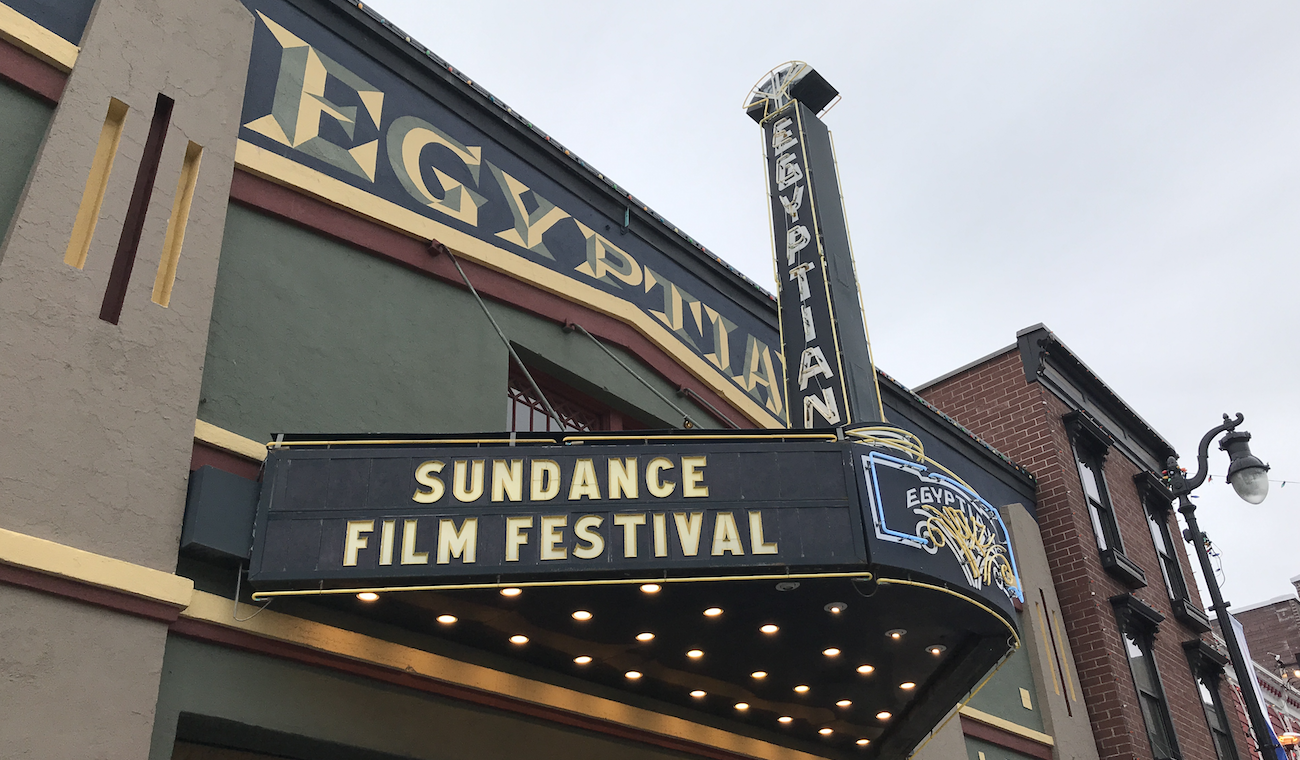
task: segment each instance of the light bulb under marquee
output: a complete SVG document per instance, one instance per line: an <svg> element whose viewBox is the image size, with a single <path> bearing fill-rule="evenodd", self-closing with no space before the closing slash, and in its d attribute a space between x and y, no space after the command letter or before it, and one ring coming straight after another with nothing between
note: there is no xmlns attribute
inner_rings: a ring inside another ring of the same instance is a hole
<svg viewBox="0 0 1300 760"><path fill-rule="evenodd" d="M917 685L913 682L907 681L909 682L904 682L900 684L899 688L905 690L913 690Z"/></svg>
<svg viewBox="0 0 1300 760"><path fill-rule="evenodd" d="M900 640L906 633L906 629L893 629L886 632L886 636L893 640Z"/></svg>
<svg viewBox="0 0 1300 760"><path fill-rule="evenodd" d="M830 657L838 656L841 652L841 650L834 647L830 647L822 651L823 655Z"/></svg>
<svg viewBox="0 0 1300 760"><path fill-rule="evenodd" d="M877 713L875 717L879 720L883 721L888 720L892 717L892 713L888 711L882 711Z"/></svg>
<svg viewBox="0 0 1300 760"><path fill-rule="evenodd" d="M758 679L764 679L768 675L766 671L755 671L750 674L751 678Z"/></svg>
<svg viewBox="0 0 1300 760"><path fill-rule="evenodd" d="M652 640L655 638L655 634L650 632L643 632L636 635L636 640L643 642L647 642Z"/></svg>
<svg viewBox="0 0 1300 760"><path fill-rule="evenodd" d="M855 743L860 746L865 746L869 744L870 740L866 738L859 738Z"/></svg>
<svg viewBox="0 0 1300 760"><path fill-rule="evenodd" d="M713 617L720 616L723 611L721 608L715 607L712 607L705 609L703 614L709 617Z"/></svg>
<svg viewBox="0 0 1300 760"><path fill-rule="evenodd" d="M845 602L833 602L825 605L824 609L829 613L837 615L846 611L848 606Z"/></svg>
<svg viewBox="0 0 1300 760"><path fill-rule="evenodd" d="M509 638L511 643L519 645L526 644L529 640L528 636L521 635L514 635Z"/></svg>
<svg viewBox="0 0 1300 760"><path fill-rule="evenodd" d="M586 621L592 619L593 616L591 612L584 610L577 610L572 613L573 619L580 621Z"/></svg>
<svg viewBox="0 0 1300 760"><path fill-rule="evenodd" d="M515 587L509 587L500 589L500 595L508 597L512 597L520 595L523 591L519 588Z"/></svg>
<svg viewBox="0 0 1300 760"><path fill-rule="evenodd" d="M573 662L580 665L583 665L591 663L593 658L589 656L585 655L581 655L574 658Z"/></svg>
<svg viewBox="0 0 1300 760"><path fill-rule="evenodd" d="M828 727L824 727L819 730L819 734L824 735L830 735L834 730Z"/></svg>
<svg viewBox="0 0 1300 760"><path fill-rule="evenodd" d="M704 651L697 649L687 650L686 655L690 658L695 659L700 658L704 655Z"/></svg>
<svg viewBox="0 0 1300 760"><path fill-rule="evenodd" d="M694 690L690 692L690 696L694 698L702 698L706 696L706 692L702 690Z"/></svg>
<svg viewBox="0 0 1300 760"><path fill-rule="evenodd" d="M379 600L379 595L374 592L361 592L356 595L357 599L366 602L373 602Z"/></svg>
<svg viewBox="0 0 1300 760"><path fill-rule="evenodd" d="M640 679L643 675L640 671L630 670L624 674L627 679L633 680Z"/></svg>
<svg viewBox="0 0 1300 760"><path fill-rule="evenodd" d="M749 704L744 702L735 703L734 708L739 711L745 711L749 709Z"/></svg>
<svg viewBox="0 0 1300 760"><path fill-rule="evenodd" d="M856 669L859 674L867 675L872 673L875 669L873 665L867 664L863 664Z"/></svg>
<svg viewBox="0 0 1300 760"><path fill-rule="evenodd" d="M785 724L792 722L793 718L790 716L781 716L778 718L778 722Z"/></svg>
<svg viewBox="0 0 1300 760"><path fill-rule="evenodd" d="M852 702L847 699L842 699L835 703L837 707L845 708L851 706Z"/></svg>
<svg viewBox="0 0 1300 760"><path fill-rule="evenodd" d="M778 631L779 627L773 624L767 624L760 627L760 631L766 634L772 634Z"/></svg>
<svg viewBox="0 0 1300 760"><path fill-rule="evenodd" d="M810 687L806 685L801 684L794 687L793 690L798 693L805 693L809 691Z"/></svg>
<svg viewBox="0 0 1300 760"><path fill-rule="evenodd" d="M940 655L946 651L947 647L941 644L935 644L927 647L926 651L932 655L936 656Z"/></svg>
<svg viewBox="0 0 1300 760"><path fill-rule="evenodd" d="M445 624L452 624L457 622L458 618L452 615L446 614L442 614L444 615L439 615L436 619L438 623Z"/></svg>
<svg viewBox="0 0 1300 760"><path fill-rule="evenodd" d="M648 594L658 593L662 588L659 584L651 583L647 583L640 586L641 591Z"/></svg>

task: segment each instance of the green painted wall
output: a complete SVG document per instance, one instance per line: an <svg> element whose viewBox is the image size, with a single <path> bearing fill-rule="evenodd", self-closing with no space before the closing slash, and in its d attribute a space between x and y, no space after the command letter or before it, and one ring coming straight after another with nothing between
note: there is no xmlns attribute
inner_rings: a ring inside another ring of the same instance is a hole
<svg viewBox="0 0 1300 760"><path fill-rule="evenodd" d="M169 760L180 714L184 712L323 741L420 760L470 760L480 758L527 758L531 760L667 760L685 757L680 754L387 685L364 679L173 636L167 641L150 760Z"/></svg>
<svg viewBox="0 0 1300 760"><path fill-rule="evenodd" d="M1022 640L1021 648L1014 652L967 704L973 708L1005 719L1022 726L1041 732L1045 731L1040 702L1035 686L1025 642ZM1029 692L1032 709L1025 708L1022 702L1021 687ZM1022 615L1021 624L1022 628L1029 623Z"/></svg>
<svg viewBox="0 0 1300 760"><path fill-rule="evenodd" d="M278 432L485 432L505 429L508 353L468 292L234 204L229 211L217 282L198 417L258 441ZM580 333L565 333L560 325L489 300L489 308L509 338L522 349L554 363L549 369L583 391L653 424L680 427L681 417ZM639 372L701 424L711 424L711 416L675 394L675 389L641 364ZM618 352L625 362L639 365L629 354Z"/></svg>
<svg viewBox="0 0 1300 760"><path fill-rule="evenodd" d="M27 182L27 178L54 111L54 106L0 81L0 133L3 137L4 148L0 152L0 237L6 233Z"/></svg>

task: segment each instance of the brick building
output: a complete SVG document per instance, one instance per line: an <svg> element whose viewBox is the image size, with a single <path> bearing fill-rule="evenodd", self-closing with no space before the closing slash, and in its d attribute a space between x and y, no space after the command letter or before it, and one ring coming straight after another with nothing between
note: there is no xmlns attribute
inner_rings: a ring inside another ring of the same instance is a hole
<svg viewBox="0 0 1300 760"><path fill-rule="evenodd" d="M1269 719L1276 735L1300 732L1300 628L1300 600L1294 595L1285 595L1254 604L1233 608L1232 613L1242 626L1250 656L1253 660L1257 679L1265 702ZM1290 580L1300 594L1300 576L1295 576ZM1216 621L1211 621L1216 634L1222 636Z"/></svg>
<svg viewBox="0 0 1300 760"><path fill-rule="evenodd" d="M1016 343L915 389L922 397L1031 471L1038 478L1039 522L1074 661L1061 662L1062 668L1077 668L1082 695L1100 757L1226 760L1248 756L1239 721L1232 719L1231 693L1222 677L1225 659L1201 638L1211 629L1197 593L1168 493L1158 476L1167 457L1176 454L1171 446L1046 327L1037 325L1018 332Z"/></svg>
<svg viewBox="0 0 1300 760"><path fill-rule="evenodd" d="M1241 624L1245 634L1252 658L1266 670L1295 682L1300 682L1300 599L1295 595L1288 595L1233 609L1233 614ZM1300 574L1290 580L1300 595Z"/></svg>

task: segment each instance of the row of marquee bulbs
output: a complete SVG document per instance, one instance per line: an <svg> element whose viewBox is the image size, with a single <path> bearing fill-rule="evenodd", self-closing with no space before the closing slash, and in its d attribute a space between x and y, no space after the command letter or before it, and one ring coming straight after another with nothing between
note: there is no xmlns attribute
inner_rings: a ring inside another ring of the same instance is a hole
<svg viewBox="0 0 1300 760"><path fill-rule="evenodd" d="M573 619L582 622L590 620L594 617L589 610L577 610L570 614ZM843 602L834 602L825 606L827 611L833 614L840 614L848 607ZM520 595L523 590L517 587L500 588L500 595L511 597ZM640 585L640 590L645 593L657 593L662 589L659 584L648 583ZM454 615L444 614L435 618L439 623L449 625L459 621ZM927 647L926 651L935 656L941 655L946 649L946 645L934 644ZM907 632L903 629L894 629L886 632L886 636L893 640L900 640ZM363 601L375 601L380 597L375 592L362 592L357 594L357 598ZM520 633L509 638L511 644L520 645L528 643L530 638ZM760 626L760 632L771 635L779 631L779 626L770 623ZM579 655L572 660L576 665L587 665L594 661L589 655ZM716 617L724 614L720 607L711 607L704 610L703 614L708 617ZM656 638L653 632L643 632L636 635L636 641L647 642ZM875 670L874 665L864 664L855 668L859 674L868 675ZM623 674L628 680L638 680L644 676L640 671L630 670ZM841 650L833 646L822 651L824 656L833 657L840 655ZM705 653L699 649L691 649L685 654L692 659L702 658ZM893 717L891 712L882 710L874 716L881 721L886 721ZM749 711L750 704L738 701L732 706L739 712ZM916 688L916 682L907 681L898 685L901 690L909 691ZM793 691L801 694L809 692L811 687L805 684L794 686ZM697 689L689 693L692 698L701 699L707 696L707 692ZM768 676L766 671L754 671L750 676L758 681ZM778 723L785 724L793 723L794 717L782 715L777 718ZM852 706L852 700L842 699L835 703L837 707L846 708ZM829 727L823 727L818 730L819 735L828 736L835 732ZM857 745L866 747L871 741L864 737L856 740Z"/></svg>

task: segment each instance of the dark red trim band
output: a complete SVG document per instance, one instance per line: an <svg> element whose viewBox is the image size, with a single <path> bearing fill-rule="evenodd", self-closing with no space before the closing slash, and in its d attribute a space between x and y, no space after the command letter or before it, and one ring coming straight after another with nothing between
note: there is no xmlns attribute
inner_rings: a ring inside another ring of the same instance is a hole
<svg viewBox="0 0 1300 760"><path fill-rule="evenodd" d="M265 638L237 630L194 619L180 618L169 627L172 633L189 638L279 658L310 666L325 668L419 691L620 738L712 760L753 760L751 756L735 753L704 744L666 736L568 711L479 690L408 672L371 664L289 643Z"/></svg>
<svg viewBox="0 0 1300 760"><path fill-rule="evenodd" d="M205 465L214 467L249 480L257 481L260 477L261 463L250 460L196 440L193 445L190 471L194 471Z"/></svg>
<svg viewBox="0 0 1300 760"><path fill-rule="evenodd" d="M0 40L0 79L15 85L53 105L59 102L67 80L67 74L20 48L4 40Z"/></svg>
<svg viewBox="0 0 1300 760"><path fill-rule="evenodd" d="M178 619L181 608L164 603L138 597L122 592L95 586L73 580L49 575L24 568L0 564L0 582L80 601L137 616L169 623Z"/></svg>
<svg viewBox="0 0 1300 760"><path fill-rule="evenodd" d="M443 256L430 256L426 243L244 171L236 170L232 179L231 198L235 202L329 237L371 254L432 276L460 288L465 288L451 261ZM702 383L632 327L598 312L526 284L509 276L466 260L462 256L461 264L474 286L483 296L561 324L578 323L601 340L628 350L674 386L685 386L693 390L743 428L754 428L755 424L709 387Z"/></svg>
<svg viewBox="0 0 1300 760"><path fill-rule="evenodd" d="M1052 746L1010 732L960 714L961 727L964 735L1041 760L1053 760Z"/></svg>

